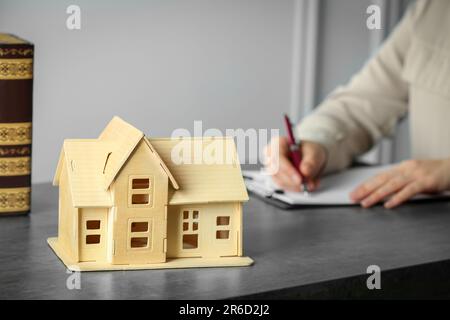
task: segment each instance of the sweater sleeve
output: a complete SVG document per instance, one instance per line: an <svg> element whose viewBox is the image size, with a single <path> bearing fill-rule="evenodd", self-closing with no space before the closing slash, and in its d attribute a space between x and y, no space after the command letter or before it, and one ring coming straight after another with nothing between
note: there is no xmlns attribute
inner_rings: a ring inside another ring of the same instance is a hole
<svg viewBox="0 0 450 320"><path fill-rule="evenodd" d="M383 136L387 136L393 132L398 121L406 114L408 107L408 97L409 85L402 77L402 71L405 57L411 42L414 21L426 2L422 0L412 6L379 50L356 75L354 75L347 85L338 88L320 105L296 127L296 135L302 140L320 143L327 149L328 159L325 172L338 171L350 165L354 157L362 154L367 151Z"/></svg>

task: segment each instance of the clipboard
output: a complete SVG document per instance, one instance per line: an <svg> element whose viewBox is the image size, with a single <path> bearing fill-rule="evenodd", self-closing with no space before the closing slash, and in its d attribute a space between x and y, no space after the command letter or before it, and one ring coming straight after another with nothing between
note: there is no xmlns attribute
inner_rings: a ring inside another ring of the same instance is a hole
<svg viewBox="0 0 450 320"><path fill-rule="evenodd" d="M282 190L274 184L270 176L263 172L253 171L243 171L244 179L246 185L249 192L265 202L275 206L281 209L289 209L321 207L331 207L354 206L359 204L352 201L349 196L350 192L363 182L381 172L388 170L393 165L375 166L356 167L337 173L326 176L321 180L321 185L318 190L308 195L297 192L286 192ZM434 195L424 194L420 194L409 200L415 202L419 201L442 200L448 200L450 196L450 191Z"/></svg>

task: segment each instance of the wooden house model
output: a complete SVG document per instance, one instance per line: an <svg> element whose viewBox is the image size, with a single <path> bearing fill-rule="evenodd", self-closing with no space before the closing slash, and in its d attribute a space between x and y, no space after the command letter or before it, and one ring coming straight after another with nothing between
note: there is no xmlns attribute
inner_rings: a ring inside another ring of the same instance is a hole
<svg viewBox="0 0 450 320"><path fill-rule="evenodd" d="M59 212L58 237L48 239L48 243L69 269L82 271L230 266L247 266L253 263L252 259L243 256L242 247L242 202L249 200L242 176L233 138L166 138L156 139L148 138L139 130L115 116L97 139L74 139L64 141L53 184L59 187ZM178 164L171 160L173 149L183 143L202 150L217 142L221 143L223 152L229 156L232 162L207 164L200 161Z"/></svg>

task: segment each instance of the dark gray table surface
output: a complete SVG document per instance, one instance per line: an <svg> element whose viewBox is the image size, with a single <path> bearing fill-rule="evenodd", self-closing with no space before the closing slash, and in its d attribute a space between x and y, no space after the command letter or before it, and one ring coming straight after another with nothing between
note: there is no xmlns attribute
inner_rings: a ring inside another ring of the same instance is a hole
<svg viewBox="0 0 450 320"><path fill-rule="evenodd" d="M317 208L283 211L252 197L244 207L244 253L256 260L252 267L166 270L121 271L81 273L81 290L67 290L66 283L69 276L65 267L48 246L45 239L57 234L57 189L47 184L33 185L32 214L25 216L0 216L0 299L117 299L215 299L239 297L305 286L356 276L366 276L366 267L373 264L380 266L382 271L450 260L450 202L438 202L409 204L391 211L385 210L381 206L370 209L362 209L358 207Z"/></svg>

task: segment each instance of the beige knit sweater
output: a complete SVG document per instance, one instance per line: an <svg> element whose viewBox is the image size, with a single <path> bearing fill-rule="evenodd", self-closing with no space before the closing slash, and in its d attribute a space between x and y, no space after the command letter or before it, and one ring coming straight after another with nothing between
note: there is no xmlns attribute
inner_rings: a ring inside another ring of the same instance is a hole
<svg viewBox="0 0 450 320"><path fill-rule="evenodd" d="M416 4L411 8L377 53L347 85L336 89L312 114L306 117L296 129L296 133L300 139L318 142L324 145L328 151L327 172L339 170L349 165L354 157L368 151L381 137L391 135L397 122L409 112L412 157L417 159L450 157L450 0L418 0Z"/></svg>

